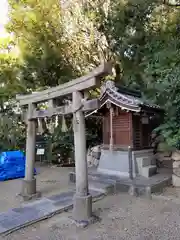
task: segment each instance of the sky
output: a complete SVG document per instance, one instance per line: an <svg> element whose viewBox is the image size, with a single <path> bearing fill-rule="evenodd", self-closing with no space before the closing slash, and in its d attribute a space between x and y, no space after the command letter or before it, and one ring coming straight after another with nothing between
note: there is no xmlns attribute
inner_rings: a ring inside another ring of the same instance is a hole
<svg viewBox="0 0 180 240"><path fill-rule="evenodd" d="M0 0L0 37L2 37L6 35L6 30L5 32L4 26L6 23L8 19L7 17L8 9L8 5L7 0Z"/></svg>

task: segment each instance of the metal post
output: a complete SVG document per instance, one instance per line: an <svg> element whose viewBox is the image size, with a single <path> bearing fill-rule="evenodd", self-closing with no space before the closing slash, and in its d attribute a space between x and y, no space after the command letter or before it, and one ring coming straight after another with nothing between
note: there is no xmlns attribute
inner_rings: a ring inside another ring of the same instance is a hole
<svg viewBox="0 0 180 240"><path fill-rule="evenodd" d="M128 152L129 166L129 177L132 181L133 177L133 166L132 151L131 146L128 146Z"/></svg>

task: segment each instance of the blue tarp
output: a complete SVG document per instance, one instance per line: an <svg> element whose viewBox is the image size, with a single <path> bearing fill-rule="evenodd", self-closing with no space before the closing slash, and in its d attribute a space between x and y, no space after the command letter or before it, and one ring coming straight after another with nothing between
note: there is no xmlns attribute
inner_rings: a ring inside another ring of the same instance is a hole
<svg viewBox="0 0 180 240"><path fill-rule="evenodd" d="M22 178L25 176L25 156L23 152L19 151L9 151L7 152L2 152L0 155L0 181L3 181L11 179ZM36 169L35 172L36 174Z"/></svg>

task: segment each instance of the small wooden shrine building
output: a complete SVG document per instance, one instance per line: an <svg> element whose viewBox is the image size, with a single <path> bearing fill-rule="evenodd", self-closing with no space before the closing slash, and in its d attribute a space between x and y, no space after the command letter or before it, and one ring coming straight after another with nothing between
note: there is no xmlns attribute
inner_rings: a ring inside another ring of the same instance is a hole
<svg viewBox="0 0 180 240"><path fill-rule="evenodd" d="M103 143L101 157L98 169L98 171L116 175L129 176L130 166L128 149L131 149L132 153L132 169L133 175L140 175L148 177L156 172L156 167L155 162L153 159L153 150L151 146L151 134L153 129L159 125L159 120L163 110L157 105L148 103L147 101L143 100L141 92L127 89L121 86L119 87L115 86L115 82L111 81L107 81L101 88L100 107L89 114L96 113L103 115Z"/></svg>

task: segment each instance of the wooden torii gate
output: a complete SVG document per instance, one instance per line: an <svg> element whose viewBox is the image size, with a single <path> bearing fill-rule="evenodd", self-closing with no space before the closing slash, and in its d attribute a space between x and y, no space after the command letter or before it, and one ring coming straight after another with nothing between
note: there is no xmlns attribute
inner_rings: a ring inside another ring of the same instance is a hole
<svg viewBox="0 0 180 240"><path fill-rule="evenodd" d="M87 75L58 86L47 89L46 90L28 95L19 95L15 98L19 101L20 106L28 107L26 118L27 127L26 150L26 161L25 178L23 179L21 195L27 198L31 198L37 195L36 188L36 179L34 175L35 154L36 122L38 118L50 117L57 115L73 114L73 124L74 136L75 154L76 176L76 192L74 199L73 215L75 220L80 221L89 219L92 214L92 197L89 193L88 188L88 175L87 171L86 148L85 121L84 114L83 112L93 110L98 108L98 99L91 100L87 100L86 94L87 90L91 89L99 85L101 78L112 73L112 68L110 63L103 63ZM57 98L66 96L67 95L72 95L72 104L61 106L56 106L55 101ZM48 101L48 109L43 111L36 109L37 104Z"/></svg>

